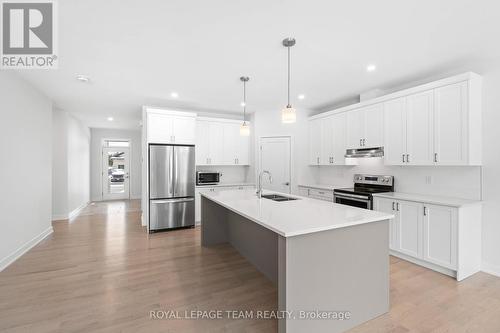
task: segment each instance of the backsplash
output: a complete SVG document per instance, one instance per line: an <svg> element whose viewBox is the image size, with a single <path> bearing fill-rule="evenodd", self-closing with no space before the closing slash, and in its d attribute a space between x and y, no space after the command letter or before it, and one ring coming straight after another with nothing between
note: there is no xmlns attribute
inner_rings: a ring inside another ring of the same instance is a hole
<svg viewBox="0 0 500 333"><path fill-rule="evenodd" d="M216 171L222 174L220 178L220 183L243 183L248 181L248 172L249 168L241 166L197 166L196 169L198 171L209 171L213 172Z"/></svg>
<svg viewBox="0 0 500 333"><path fill-rule="evenodd" d="M372 159L358 159L358 165L354 166L316 167L309 167L317 170L314 172L317 183L331 184L352 184L353 175L359 173L363 174L392 175L395 177L395 190L401 192L454 197L475 200L481 199L481 167L435 167L429 166L425 167L411 166L384 166L382 159Z"/></svg>

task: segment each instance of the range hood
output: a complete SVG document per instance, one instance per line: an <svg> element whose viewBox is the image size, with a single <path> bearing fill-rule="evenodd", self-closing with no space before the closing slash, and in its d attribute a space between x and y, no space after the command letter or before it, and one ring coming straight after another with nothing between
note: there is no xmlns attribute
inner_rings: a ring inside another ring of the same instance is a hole
<svg viewBox="0 0 500 333"><path fill-rule="evenodd" d="M379 157L383 157L384 155L384 147L374 147L370 148L347 149L346 152L345 157L348 158L360 158Z"/></svg>

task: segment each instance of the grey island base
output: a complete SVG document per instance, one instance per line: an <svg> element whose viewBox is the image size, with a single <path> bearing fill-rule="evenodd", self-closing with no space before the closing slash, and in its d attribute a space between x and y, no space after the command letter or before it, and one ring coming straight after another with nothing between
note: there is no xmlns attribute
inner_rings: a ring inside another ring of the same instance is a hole
<svg viewBox="0 0 500 333"><path fill-rule="evenodd" d="M228 197L223 198L208 194L201 198L202 221L201 225L202 245L207 247L222 243L229 243L261 272L278 286L278 314L289 314L278 322L278 332L343 332L387 312L389 308L389 226L388 219L378 216L380 220L314 232L304 232L291 236L273 225L273 219L292 214L299 201L279 202L257 198L250 203L241 198ZM317 205L313 200L303 198L300 205ZM311 221L303 221L308 225L314 225L315 216L311 216ZM329 319L316 319L320 315Z"/></svg>

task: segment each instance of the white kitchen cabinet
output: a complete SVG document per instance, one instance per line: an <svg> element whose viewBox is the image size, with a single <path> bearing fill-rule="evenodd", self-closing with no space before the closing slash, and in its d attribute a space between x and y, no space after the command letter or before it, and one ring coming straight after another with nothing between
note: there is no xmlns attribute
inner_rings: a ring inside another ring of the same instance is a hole
<svg viewBox="0 0 500 333"><path fill-rule="evenodd" d="M434 122L433 118L434 112L434 92L432 90L412 95L406 98L407 102L406 115L406 164L413 165L433 165L433 153L434 133L433 135Z"/></svg>
<svg viewBox="0 0 500 333"><path fill-rule="evenodd" d="M318 165L322 164L321 157L322 137L321 133L322 125L322 117L317 119L313 119L308 121L309 140L309 165Z"/></svg>
<svg viewBox="0 0 500 333"><path fill-rule="evenodd" d="M384 148L384 163L390 165L401 165L405 164L406 144L406 98L396 98L398 99L391 100L385 103L384 108L384 139L385 143Z"/></svg>
<svg viewBox="0 0 500 333"><path fill-rule="evenodd" d="M418 201L398 200L400 199L374 197L374 210L395 214L395 218L390 223L390 234L389 245L391 254L412 262L454 277L459 281L479 271L481 267L481 203L472 203L456 207L445 204L437 204Z"/></svg>
<svg viewBox="0 0 500 333"><path fill-rule="evenodd" d="M374 210L391 214L395 215L395 218L391 219L389 223L389 249L396 249L397 237L397 219L398 217L396 211L396 204L394 200L382 198L378 198L374 200Z"/></svg>
<svg viewBox="0 0 500 333"><path fill-rule="evenodd" d="M309 120L309 165L345 165L345 160L344 156L346 148L346 115L342 113L323 118Z"/></svg>
<svg viewBox="0 0 500 333"><path fill-rule="evenodd" d="M462 165L467 164L467 135L467 82L463 82L454 84L435 89L434 135L434 144L435 162L440 165Z"/></svg>
<svg viewBox="0 0 500 333"><path fill-rule="evenodd" d="M385 161L385 165L433 165L433 90L392 100L385 103L384 110L385 145L384 149Z"/></svg>
<svg viewBox="0 0 500 333"><path fill-rule="evenodd" d="M408 255L420 258L422 257L422 238L423 216L422 218L423 206L421 203L402 201L396 201L396 212L397 218L396 227L397 231L396 240L396 250Z"/></svg>
<svg viewBox="0 0 500 333"><path fill-rule="evenodd" d="M452 269L456 269L457 265L457 250L458 222L457 209L453 207L424 204L423 251L423 259L438 265Z"/></svg>
<svg viewBox="0 0 500 333"><path fill-rule="evenodd" d="M373 100L334 110L311 118L309 126L310 140L310 165L330 165L332 149L330 145L332 133L324 132L320 129L331 126L325 119L340 114L345 114L345 149L357 149L384 146L384 164L389 165L423 165L427 166L442 165L481 165L482 161L482 88L481 77L473 73L465 73L379 97ZM327 142L321 149L317 144Z"/></svg>
<svg viewBox="0 0 500 333"><path fill-rule="evenodd" d="M147 138L149 143L178 144L195 144L196 134L196 114L192 114L181 112L155 110L147 112Z"/></svg>
<svg viewBox="0 0 500 333"><path fill-rule="evenodd" d="M383 146L384 136L384 123L383 104L381 103L347 112L347 140L348 148L366 148Z"/></svg>
<svg viewBox="0 0 500 333"><path fill-rule="evenodd" d="M198 132L196 148L197 161L196 165L249 165L250 161L249 156L249 147L250 141L248 136L241 136L239 131L241 123L239 121L220 119L201 118L197 120L197 132Z"/></svg>

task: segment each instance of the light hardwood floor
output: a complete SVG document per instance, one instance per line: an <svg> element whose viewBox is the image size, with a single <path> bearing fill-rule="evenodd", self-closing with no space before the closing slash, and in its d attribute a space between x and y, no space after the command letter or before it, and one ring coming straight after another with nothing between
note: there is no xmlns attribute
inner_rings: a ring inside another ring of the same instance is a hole
<svg viewBox="0 0 500 333"><path fill-rule="evenodd" d="M244 310L276 310L276 288L228 244L207 249L200 246L200 232L198 228L148 235L140 225L139 201L116 201L95 204L85 209L80 216L71 222L63 221L54 223L55 232L0 274L0 331L7 332L275 332L278 324L273 320L155 320L150 318L150 310L193 310L197 309ZM443 275L395 258L391 258L391 309L389 313L355 328L353 332L500 332L500 278L480 273L460 283Z"/></svg>

